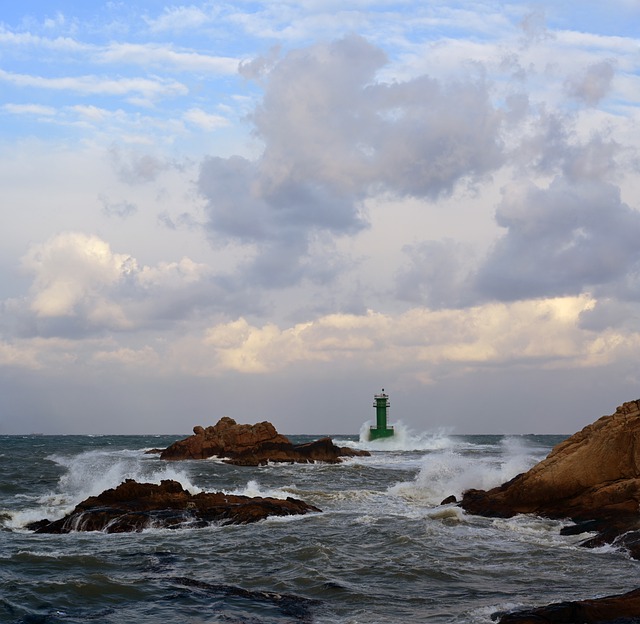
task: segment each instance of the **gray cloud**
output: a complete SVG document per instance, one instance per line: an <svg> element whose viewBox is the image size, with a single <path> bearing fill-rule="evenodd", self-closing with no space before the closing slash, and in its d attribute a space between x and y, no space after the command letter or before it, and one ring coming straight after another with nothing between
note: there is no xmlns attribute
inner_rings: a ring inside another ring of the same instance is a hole
<svg viewBox="0 0 640 624"><path fill-rule="evenodd" d="M130 202L125 200L118 202L114 202L107 196L101 193L98 198L102 205L102 211L106 216L113 217L118 217L124 219L136 213L138 209L136 205Z"/></svg>
<svg viewBox="0 0 640 624"><path fill-rule="evenodd" d="M508 231L497 243L478 272L476 286L482 296L502 300L548 296L574 295L590 289L607 287L624 279L628 273L637 270L640 259L640 214L622 202L618 187L603 182L582 180L577 184L559 176L545 189L529 184L507 190L496 214L497 222Z"/></svg>
<svg viewBox="0 0 640 624"><path fill-rule="evenodd" d="M109 156L113 167L121 181L131 185L146 183L154 181L159 175L173 166L169 163L152 155L148 154L133 152L126 152L117 147L112 147L109 151Z"/></svg>
<svg viewBox="0 0 640 624"><path fill-rule="evenodd" d="M264 265L283 272L283 278L267 280L264 284L282 285L306 278L315 263L308 261L309 241L320 232L351 236L367 226L361 204L366 197L383 192L432 200L451 193L459 181L474 182L503 164L503 148L500 138L503 116L490 102L489 87L482 79L444 84L426 76L404 82L382 83L375 77L388 61L381 50L356 35L330 43L292 51L275 64L273 58L243 66L244 73L252 76L258 72L265 84L264 98L251 117L255 135L264 142L264 152L254 162L241 157L205 159L197 184L206 201L207 228L212 238L229 236L242 243L256 245L256 262L247 265L249 276L265 278Z"/></svg>
<svg viewBox="0 0 640 624"><path fill-rule="evenodd" d="M426 241L418 244L405 246L402 250L408 255L409 265L400 271L396 277L396 294L400 299L432 308L454 308L469 303L470 295L467 282L469 273L469 266L473 259L470 250L465 246L452 240Z"/></svg>
<svg viewBox="0 0 640 624"><path fill-rule="evenodd" d="M595 106L606 96L610 89L613 78L615 72L614 68L615 62L611 60L605 60L589 66L583 74L567 79L565 87L569 96L578 100L589 106Z"/></svg>

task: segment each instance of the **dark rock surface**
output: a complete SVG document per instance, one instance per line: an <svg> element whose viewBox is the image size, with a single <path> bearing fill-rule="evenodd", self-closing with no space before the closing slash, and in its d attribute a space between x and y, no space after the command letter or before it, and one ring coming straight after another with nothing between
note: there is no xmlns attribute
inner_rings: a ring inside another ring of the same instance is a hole
<svg viewBox="0 0 640 624"><path fill-rule="evenodd" d="M491 619L495 619L501 624L625 624L640 623L640 588L624 594L588 600L563 602L529 610L524 610L506 614L497 614Z"/></svg>
<svg viewBox="0 0 640 624"><path fill-rule="evenodd" d="M555 519L571 519L576 525L563 529L565 533L595 532L596 536L584 541L584 546L596 546L608 543L626 546L634 557L640 557L640 463L640 400L622 404L613 415L604 416L555 447L547 457L531 469L500 486L487 491L471 490L464 493L460 505L469 513L493 517L509 517L519 514L532 514Z"/></svg>
<svg viewBox="0 0 640 624"><path fill-rule="evenodd" d="M74 531L102 531L108 533L137 532L147 528L167 528L200 527L216 522L224 524L241 524L255 522L271 516L284 516L320 512L320 510L300 500L292 498L283 499L241 496L221 493L201 493L193 495L183 489L179 482L164 479L160 485L138 482L128 479L116 488L106 490L98 496L90 497L76 506L72 512L63 518L55 521L42 520L26 527L38 533L68 533Z"/></svg>
<svg viewBox="0 0 640 624"><path fill-rule="evenodd" d="M271 423L265 421L254 425L238 424L230 417L223 417L216 425L205 428L199 426L193 427L194 434L169 446L159 455L162 460L204 459L214 457L224 458L227 463L250 466L262 465L271 462L303 463L316 462L339 463L343 457L368 456L368 452L335 445L330 438L323 438L307 444L293 445L286 436L279 434Z"/></svg>

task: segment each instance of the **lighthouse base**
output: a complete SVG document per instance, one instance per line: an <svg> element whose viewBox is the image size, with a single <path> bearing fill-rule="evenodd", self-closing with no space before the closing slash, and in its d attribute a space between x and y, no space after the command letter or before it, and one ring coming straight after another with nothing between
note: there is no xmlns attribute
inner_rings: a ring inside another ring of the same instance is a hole
<svg viewBox="0 0 640 624"><path fill-rule="evenodd" d="M369 434L369 440L371 441L379 439L393 437L394 435L394 431L393 427L389 427L384 429L375 427L370 427Z"/></svg>

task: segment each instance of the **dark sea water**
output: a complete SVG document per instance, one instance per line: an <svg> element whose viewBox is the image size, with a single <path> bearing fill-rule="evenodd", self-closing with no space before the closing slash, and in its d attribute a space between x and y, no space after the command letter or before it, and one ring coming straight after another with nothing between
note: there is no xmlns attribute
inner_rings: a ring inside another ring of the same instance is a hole
<svg viewBox="0 0 640 624"><path fill-rule="evenodd" d="M357 436L335 436L335 443L371 449L372 457L349 460L339 465L272 465L254 468L230 466L214 460L165 463L144 450L166 446L182 436L0 436L0 623L21 624L129 623L200 624L218 622L235 624L432 622L487 623L496 611L623 592L640 586L639 564L613 548L589 550L576 546L585 536L560 537L560 523L532 517L498 520L468 516L455 506L439 506L440 500L471 487L488 488L500 484L543 459L562 436L458 436L442 434L413 434L400 427L397 439L362 444ZM182 530L150 530L135 534L78 533L63 535L35 535L24 528L32 520L60 518L82 500L120 483L126 478L158 483L167 478L179 480L186 489L299 498L324 510L320 514L266 520L257 524ZM318 437L290 436L296 443Z"/></svg>

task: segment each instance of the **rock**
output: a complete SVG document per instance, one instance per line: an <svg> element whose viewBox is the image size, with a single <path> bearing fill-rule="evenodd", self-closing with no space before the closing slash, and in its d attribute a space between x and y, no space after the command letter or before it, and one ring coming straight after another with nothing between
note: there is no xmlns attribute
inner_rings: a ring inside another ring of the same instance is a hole
<svg viewBox="0 0 640 624"><path fill-rule="evenodd" d="M269 462L306 463L315 462L339 463L342 457L357 456L369 456L368 452L334 445L330 438L324 438L307 444L293 445L286 436L279 434L271 423L266 421L252 425L238 424L230 417L222 417L216 425L205 428L199 426L193 427L194 435L174 443L167 448L160 454L160 458L167 460L204 459L211 457L219 457L232 464L251 466L263 465Z"/></svg>
<svg viewBox="0 0 640 624"><path fill-rule="evenodd" d="M605 624L609 623L628 624L640 622L640 588L624 594L588 600L557 603L547 606L505 614L497 614L491 619L497 619L500 624L569 624L573 623L588 624Z"/></svg>
<svg viewBox="0 0 640 624"><path fill-rule="evenodd" d="M74 531L103 531L107 533L137 532L147 528L167 528L200 527L216 522L224 524L241 524L255 522L271 516L284 516L320 512L317 508L295 498L281 499L230 495L219 492L191 494L182 488L181 484L172 480L164 480L159 484L139 483L129 478L116 488L107 490L78 504L72 512L63 518L52 522L44 520L32 524L27 527L37 533L68 533Z"/></svg>
<svg viewBox="0 0 640 624"><path fill-rule="evenodd" d="M531 514L558 519L572 519L576 524L575 532L596 531L597 537L586 541L583 545L599 545L603 543L625 543L621 536L630 531L635 532L624 537L629 545L635 545L632 554L639 555L640 519L637 511L640 505L640 399L620 405L613 415L604 416L555 447L547 457L527 472L492 490L470 490L464 493L460 504L467 512L490 517L509 517L519 514Z"/></svg>

